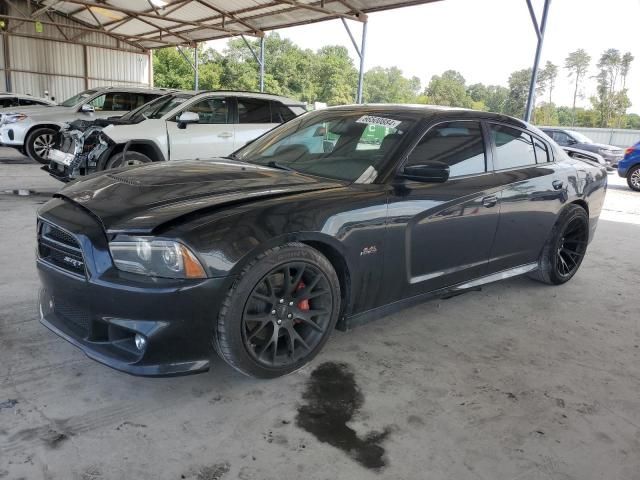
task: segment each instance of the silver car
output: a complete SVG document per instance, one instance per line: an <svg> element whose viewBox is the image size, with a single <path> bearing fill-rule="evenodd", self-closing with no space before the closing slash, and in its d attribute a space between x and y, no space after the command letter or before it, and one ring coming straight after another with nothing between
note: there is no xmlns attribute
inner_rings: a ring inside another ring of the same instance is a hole
<svg viewBox="0 0 640 480"><path fill-rule="evenodd" d="M18 149L34 160L44 164L48 163L47 156L54 142L54 136L62 125L77 120L91 120L115 116L119 116L171 91L166 89L158 89L123 87L105 87L87 90L72 97L58 105L48 106L33 106L19 107L9 112L3 112L0 127L0 145L13 147Z"/></svg>

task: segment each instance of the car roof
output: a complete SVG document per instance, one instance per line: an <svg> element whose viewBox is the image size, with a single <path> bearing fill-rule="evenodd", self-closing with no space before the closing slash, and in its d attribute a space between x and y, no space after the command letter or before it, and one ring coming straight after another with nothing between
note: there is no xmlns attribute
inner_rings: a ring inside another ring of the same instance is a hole
<svg viewBox="0 0 640 480"><path fill-rule="evenodd" d="M429 118L433 117L444 118L469 119L484 119L497 121L511 124L518 127L536 131L536 128L524 121L507 115L497 113L461 108L435 105L415 104L352 104L350 105L329 107L319 111L351 111L367 113L382 113L386 112L391 113L407 113Z"/></svg>
<svg viewBox="0 0 640 480"><path fill-rule="evenodd" d="M17 98L32 99L40 101L50 102L54 103L49 99L34 96L29 94L14 93L6 92L0 92L0 98L6 98L8 97L13 98Z"/></svg>
<svg viewBox="0 0 640 480"><path fill-rule="evenodd" d="M231 90L207 90L209 91L193 92L196 95L221 94L232 95L236 97L251 98L259 98L261 99L278 101L289 106L306 106L307 103L287 97L268 93L251 91Z"/></svg>
<svg viewBox="0 0 640 480"><path fill-rule="evenodd" d="M96 92L109 91L134 92L132 93L146 93L157 94L162 95L178 91L177 89L165 88L134 87L104 86L106 87L97 87L88 89Z"/></svg>

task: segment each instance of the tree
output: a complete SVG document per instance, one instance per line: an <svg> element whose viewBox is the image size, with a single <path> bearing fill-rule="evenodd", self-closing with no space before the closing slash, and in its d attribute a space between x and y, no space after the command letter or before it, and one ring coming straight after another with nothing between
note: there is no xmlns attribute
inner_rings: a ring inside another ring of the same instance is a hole
<svg viewBox="0 0 640 480"><path fill-rule="evenodd" d="M529 85L531 78L532 70L529 68L516 71L511 74L508 81L509 87L509 91L505 107L505 113L516 117L523 118L526 106L527 99L529 91Z"/></svg>
<svg viewBox="0 0 640 480"><path fill-rule="evenodd" d="M341 46L325 46L318 51L313 67L314 77L318 88L317 101L325 102L330 105L334 105L354 103L357 84L357 72L346 48Z"/></svg>
<svg viewBox="0 0 640 480"><path fill-rule="evenodd" d="M622 125L624 116L627 109L631 104L628 97L626 89L626 78L629 72L631 64L634 58L629 52L621 56L619 50L615 49L607 49L601 56L597 66L600 70L597 76L597 84L596 95L591 98L592 105L599 115L599 127ZM618 81L621 80L621 88L618 90Z"/></svg>
<svg viewBox="0 0 640 480"><path fill-rule="evenodd" d="M536 91L541 95L548 90L549 94L549 101L545 106L544 104L534 113L534 119L539 123L544 123L549 125L553 124L552 118L553 118L555 112L552 100L552 95L558 71L558 67L548 60L544 66L540 71L536 81L537 85Z"/></svg>
<svg viewBox="0 0 640 480"><path fill-rule="evenodd" d="M591 58L584 49L579 49L570 53L565 60L565 69L569 70L568 78L575 77L574 87L574 91L572 109L572 116L571 125L575 125L575 117L576 103L580 90L579 91L580 84L588 70L591 60Z"/></svg>
<svg viewBox="0 0 640 480"><path fill-rule="evenodd" d="M187 61L179 52L176 48L165 48L154 51L153 57L154 79L154 84L159 87L189 89L193 89L194 77L193 70Z"/></svg>
<svg viewBox="0 0 640 480"><path fill-rule="evenodd" d="M456 107L461 107L470 108L472 105L472 99L467 94L464 77L459 72L452 70L447 70L441 76L433 75L425 92L428 97L430 102L435 105L442 105Z"/></svg>
<svg viewBox="0 0 640 480"><path fill-rule="evenodd" d="M420 80L416 77L408 79L403 76L401 70L396 67L387 68L375 67L365 73L363 98L366 103L415 103L420 90Z"/></svg>

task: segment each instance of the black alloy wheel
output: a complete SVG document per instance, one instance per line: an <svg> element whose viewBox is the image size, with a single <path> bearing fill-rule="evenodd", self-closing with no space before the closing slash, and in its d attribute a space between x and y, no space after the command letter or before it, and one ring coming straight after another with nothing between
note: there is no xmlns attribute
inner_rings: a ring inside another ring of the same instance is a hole
<svg viewBox="0 0 640 480"><path fill-rule="evenodd" d="M291 262L277 267L263 277L253 290L245 307L242 319L243 338L248 352L259 363L267 367L286 367L294 364L314 350L322 339L330 324L333 300L326 275L313 265L300 262Z"/></svg>
<svg viewBox="0 0 640 480"><path fill-rule="evenodd" d="M569 278L574 275L583 260L586 250L588 239L588 226L581 217L576 217L567 225L558 245L556 255L555 267L559 276L563 278Z"/></svg>
<svg viewBox="0 0 640 480"><path fill-rule="evenodd" d="M558 285L569 281L577 272L584 258L587 249L589 237L589 218L585 209L578 205L572 204L565 207L553 228L549 237L542 250L538 264L538 269L530 273L530 277L547 284Z"/></svg>
<svg viewBox="0 0 640 480"><path fill-rule="evenodd" d="M321 349L328 339L336 324L341 306L340 281L330 261L316 249L302 243L291 243L272 248L261 254L245 267L229 290L218 315L213 343L218 354L232 367L247 375L260 378L272 378L292 372L309 362Z"/></svg>

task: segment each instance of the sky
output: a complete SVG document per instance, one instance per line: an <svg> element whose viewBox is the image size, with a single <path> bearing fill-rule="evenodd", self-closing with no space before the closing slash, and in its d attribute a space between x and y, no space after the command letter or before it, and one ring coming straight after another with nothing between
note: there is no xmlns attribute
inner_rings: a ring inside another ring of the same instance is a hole
<svg viewBox="0 0 640 480"><path fill-rule="evenodd" d="M398 66L407 77L418 76L424 89L432 75L451 69L461 72L468 84L478 83L506 85L510 72L532 66L536 45L536 38L525 0L445 0L440 2L369 14L368 37L365 59L365 71L375 66ZM562 67L568 53L579 48L585 49L593 58L589 76L597 74L596 64L602 52L608 48L616 48L623 53L629 51L635 56L627 82L632 105L629 111L640 114L640 0L552 0L550 7L540 66L548 60ZM348 48L357 67L357 55L341 22L337 20L279 30L280 35L290 39L303 48L318 49L325 45L343 45ZM573 96L573 85L564 68L560 68L554 91L554 104L571 105ZM585 98L579 101L579 106L590 106L588 97L595 94L595 80L587 79L584 89ZM355 37L360 38L361 26L358 22L349 22ZM532 0L539 19L542 15L543 0ZM211 47L222 50L226 41L208 42Z"/></svg>

